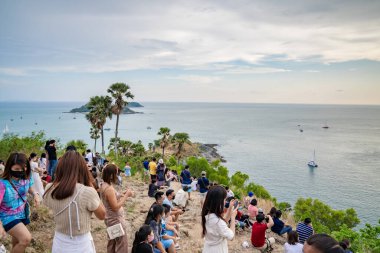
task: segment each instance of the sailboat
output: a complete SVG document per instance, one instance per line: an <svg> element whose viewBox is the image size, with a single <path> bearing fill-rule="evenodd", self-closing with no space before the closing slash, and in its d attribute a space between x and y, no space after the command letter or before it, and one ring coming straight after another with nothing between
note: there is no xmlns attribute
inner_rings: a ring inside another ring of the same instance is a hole
<svg viewBox="0 0 380 253"><path fill-rule="evenodd" d="M315 151L314 149L313 158L312 160L308 162L308 166L313 168L318 167L318 166L315 160L316 160L315 157Z"/></svg>
<svg viewBox="0 0 380 253"><path fill-rule="evenodd" d="M6 124L4 129L3 132L5 134L9 132L9 129L7 124Z"/></svg>
<svg viewBox="0 0 380 253"><path fill-rule="evenodd" d="M325 125L321 128L328 129L329 127L329 125L328 127L327 122L325 122Z"/></svg>

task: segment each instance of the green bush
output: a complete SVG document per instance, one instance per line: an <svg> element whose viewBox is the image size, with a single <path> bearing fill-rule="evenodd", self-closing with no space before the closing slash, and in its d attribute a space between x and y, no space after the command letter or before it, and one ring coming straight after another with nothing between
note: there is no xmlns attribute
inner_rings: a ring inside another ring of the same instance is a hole
<svg viewBox="0 0 380 253"><path fill-rule="evenodd" d="M32 132L30 136L26 136L22 137L18 135L14 134L4 134L2 139L0 141L0 159L6 161L10 154L14 152L20 152L24 153L28 156L33 152L37 153L38 155L44 151L44 147L47 140L44 131L38 132Z"/></svg>
<svg viewBox="0 0 380 253"><path fill-rule="evenodd" d="M308 199L299 198L296 203L294 207L294 216L296 220L302 220L308 217L312 219L314 230L319 233L327 233L329 234L334 231L339 231L341 226L345 224L348 228L352 228L361 222L360 221L355 210L351 208L346 210L335 210L330 207L317 199L306 198Z"/></svg>

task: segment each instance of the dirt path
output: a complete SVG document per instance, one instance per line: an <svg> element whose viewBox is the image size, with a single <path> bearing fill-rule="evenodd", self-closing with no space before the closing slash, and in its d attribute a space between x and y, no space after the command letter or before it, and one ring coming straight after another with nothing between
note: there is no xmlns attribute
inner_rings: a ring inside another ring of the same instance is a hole
<svg viewBox="0 0 380 253"><path fill-rule="evenodd" d="M191 210L185 212L179 219L181 225L180 230L180 235L181 239L179 242L182 249L177 252L201 252L203 247L203 240L201 237L201 209L199 195L198 191L191 194L192 200L188 202L187 208ZM129 240L129 247L131 248L134 238L134 234L144 222L148 209L155 200L147 196L147 190L148 186L142 182L134 179L129 179L126 183L128 187L132 189L135 193L135 197L128 200L125 205L126 218L128 226L127 232ZM43 253L51 252L51 247L54 234L54 223L52 219L52 214L45 208L41 208L38 212L38 218L29 225L33 238L32 244L28 248L26 252ZM98 253L106 253L107 238L106 231L106 227L103 221L99 221L95 217L92 221L92 233L94 240L96 249ZM230 253L251 252L260 252L251 248L243 249L241 245L245 241L250 241L250 231L246 230L244 231L237 231L235 238L228 243ZM285 241L285 237L275 236L276 240L275 250L272 252L283 252L282 245ZM9 235L4 244L9 251L10 240ZM180 188L180 183L173 183L171 187L177 190ZM271 232L269 236L273 236Z"/></svg>

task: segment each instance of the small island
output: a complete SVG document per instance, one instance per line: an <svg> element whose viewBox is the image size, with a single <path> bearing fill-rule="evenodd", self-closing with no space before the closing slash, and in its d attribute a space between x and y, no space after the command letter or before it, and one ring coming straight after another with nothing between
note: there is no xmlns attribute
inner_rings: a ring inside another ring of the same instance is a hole
<svg viewBox="0 0 380 253"><path fill-rule="evenodd" d="M137 112L129 108L137 108L142 107L144 106L137 102L129 102L127 106L124 108L123 113L124 114L134 114L139 113L141 112ZM76 108L75 108L69 111L69 113L85 113L89 112L89 110L87 106L87 104L84 105L80 107Z"/></svg>

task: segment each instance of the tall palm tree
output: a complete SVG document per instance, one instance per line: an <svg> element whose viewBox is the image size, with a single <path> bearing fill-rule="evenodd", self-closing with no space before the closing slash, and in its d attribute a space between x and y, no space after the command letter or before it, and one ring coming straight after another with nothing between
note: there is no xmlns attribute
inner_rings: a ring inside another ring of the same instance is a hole
<svg viewBox="0 0 380 253"><path fill-rule="evenodd" d="M90 130L90 138L93 139L94 139L94 151L96 154L97 143L97 139L101 138L100 137L100 130L95 126L93 124Z"/></svg>
<svg viewBox="0 0 380 253"><path fill-rule="evenodd" d="M112 114L111 109L112 101L111 97L107 96L94 96L96 97L91 97L89 102L87 105L89 111L86 115L86 119L93 125L100 130L101 139L102 143L102 154L105 154L104 147L104 132L103 128L106 122L107 118L112 118Z"/></svg>
<svg viewBox="0 0 380 253"><path fill-rule="evenodd" d="M114 101L112 107L111 106L112 113L116 115L116 119L115 138L115 142L117 139L118 135L119 115L123 112L124 108L128 105L127 99L133 99L134 95L130 92L130 88L127 84L123 83L114 83L108 88L107 92L110 94ZM117 145L114 145L115 155L117 159Z"/></svg>
<svg viewBox="0 0 380 253"><path fill-rule="evenodd" d="M175 133L172 138L172 140L177 146L178 144L178 149L176 154L178 161L177 159L177 164L179 164L180 159L182 155L183 147L185 143L190 143L189 136L187 133Z"/></svg>
<svg viewBox="0 0 380 253"><path fill-rule="evenodd" d="M161 135L160 146L162 149L162 156L164 159L164 155L165 149L168 145L170 140L170 129L166 127L161 127L158 133L156 134Z"/></svg>

